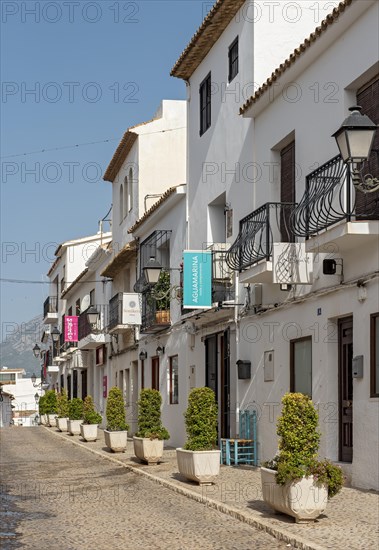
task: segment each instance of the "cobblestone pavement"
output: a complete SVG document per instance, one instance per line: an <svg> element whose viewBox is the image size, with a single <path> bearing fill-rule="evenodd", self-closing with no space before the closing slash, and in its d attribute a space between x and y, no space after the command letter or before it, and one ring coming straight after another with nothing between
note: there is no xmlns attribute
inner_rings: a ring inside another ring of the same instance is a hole
<svg viewBox="0 0 379 550"><path fill-rule="evenodd" d="M162 463L156 466L141 465L134 456L132 440L128 441L128 447L125 453L110 453L105 446L103 434L100 430L98 441L91 443L84 443L80 437L60 433L54 428L40 428L50 432L52 438L62 438L75 443L75 447L80 444L99 457L107 457L117 464L123 464L137 472L166 485L195 499L206 501L208 505L222 510L245 522L263 529L297 548L316 550L368 550L379 549L379 495L374 492L345 488L329 502L325 512L316 522L297 525L292 518L281 514L275 514L262 500L259 468L222 466L215 486L201 487L182 478L177 469L175 449L165 450ZM259 548L253 544L250 548ZM268 549L276 546L267 546Z"/></svg>
<svg viewBox="0 0 379 550"><path fill-rule="evenodd" d="M1 519L0 548L4 550L23 548L36 550L115 549L131 550L154 549L187 550L278 549L290 546L266 533L210 507L190 499L126 468L117 459L112 462L71 443L80 439L66 436L54 437L53 431L42 427L30 428L13 427L0 429L1 445L0 463L1 469ZM91 449L103 450L102 435L101 440L92 445Z"/></svg>

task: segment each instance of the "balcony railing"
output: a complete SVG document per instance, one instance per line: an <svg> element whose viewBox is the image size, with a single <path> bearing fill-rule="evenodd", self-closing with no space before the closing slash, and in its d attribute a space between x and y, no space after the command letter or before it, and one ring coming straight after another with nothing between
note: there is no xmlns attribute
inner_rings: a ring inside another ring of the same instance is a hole
<svg viewBox="0 0 379 550"><path fill-rule="evenodd" d="M118 325L122 325L123 299L123 293L120 292L111 298L109 305L108 329L111 329Z"/></svg>
<svg viewBox="0 0 379 550"><path fill-rule="evenodd" d="M226 251L218 249L219 245L213 245L212 256L212 303L217 303L227 301L231 301L235 299L235 277L234 270L229 267L226 262Z"/></svg>
<svg viewBox="0 0 379 550"><path fill-rule="evenodd" d="M170 314L170 308L162 309L157 309L157 302L152 296L150 292L147 292L142 295L142 317L141 332L157 332L171 325Z"/></svg>
<svg viewBox="0 0 379 550"><path fill-rule="evenodd" d="M49 296L45 301L43 306L43 310L44 318L50 313L57 313L57 299L58 301L57 296Z"/></svg>
<svg viewBox="0 0 379 550"><path fill-rule="evenodd" d="M293 233L297 236L309 238L337 223L344 221L379 219L379 192L365 194L355 190L351 182L349 169L338 155L320 167L306 177L306 186L304 195L291 216L291 225ZM369 161L362 166L362 173L370 173L377 178L379 151L374 150Z"/></svg>
<svg viewBox="0 0 379 550"><path fill-rule="evenodd" d="M272 256L273 246L273 242L294 242L294 236L290 224L291 215L296 205L293 203L266 203L240 221L240 231L236 240L226 253L225 260L227 265L234 270L242 271L263 260L270 261Z"/></svg>
<svg viewBox="0 0 379 550"><path fill-rule="evenodd" d="M97 333L105 329L106 321L107 305L96 305L95 308L99 313L99 317L98 322L94 325L90 324L87 319L87 309L79 315L78 326L78 335L79 341L85 338L89 335L93 333Z"/></svg>

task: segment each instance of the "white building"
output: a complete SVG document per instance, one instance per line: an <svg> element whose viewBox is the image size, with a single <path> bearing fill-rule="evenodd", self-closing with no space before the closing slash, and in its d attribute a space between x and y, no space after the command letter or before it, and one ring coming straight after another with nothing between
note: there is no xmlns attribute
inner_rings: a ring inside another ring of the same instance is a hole
<svg viewBox="0 0 379 550"><path fill-rule="evenodd" d="M379 399L378 373L379 287L377 275L379 262L378 192L367 194L355 190L347 178L345 166L340 158L333 135L347 115L349 106L358 104L375 123L379 123L378 3L369 0L343 3L309 39L304 41L242 108L243 117L253 120L255 137L250 159L259 167L272 166L272 178L262 177L254 184L255 208L247 217L245 209L239 209L240 231L227 256L227 262L239 271L240 281L251 288L251 295L259 294L253 310L241 312L239 355L252 363L252 380L238 382L238 398L241 409L252 403L259 413L259 451L261 461L272 457L276 450L275 426L281 397L286 391L300 391L310 395L319 408L322 436L321 455L341 463L356 487L378 489ZM365 172L378 177L379 134ZM286 291L279 291L280 283L290 284ZM293 92L297 94L296 101L288 99Z"/></svg>
<svg viewBox="0 0 379 550"><path fill-rule="evenodd" d="M112 182L112 254L101 275L112 279L112 292L109 304L109 322L107 328L112 337L112 347L109 357L109 373L107 383L108 387L117 386L123 391L127 405L127 419L131 427L131 434L135 431L137 418L136 404L141 383L138 365L138 354L139 326L141 322L141 311L139 305L139 297L135 290L140 268L137 262L138 238L134 238L129 230L136 222L152 209L157 200L166 196L169 189L178 187L186 182L186 101L163 100L153 119L128 129L119 144L104 175L104 180Z"/></svg>
<svg viewBox="0 0 379 550"><path fill-rule="evenodd" d="M36 425L35 419L38 412L36 403L35 394L38 393L30 378L24 378L25 373L25 369L14 369L2 367L0 371L1 398L0 405L1 412L0 415L0 427L5 427L11 424L18 426L30 427ZM36 385L41 381L37 378Z"/></svg>

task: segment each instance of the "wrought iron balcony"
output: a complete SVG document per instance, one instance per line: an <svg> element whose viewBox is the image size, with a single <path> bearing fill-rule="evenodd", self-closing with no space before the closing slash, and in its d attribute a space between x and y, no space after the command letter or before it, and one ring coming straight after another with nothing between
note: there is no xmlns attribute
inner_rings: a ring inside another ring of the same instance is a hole
<svg viewBox="0 0 379 550"><path fill-rule="evenodd" d="M245 270L263 260L270 261L272 256L274 242L294 242L294 236L290 224L291 215L297 204L291 203L266 203L240 221L240 231L236 240L226 253L225 258L226 264L232 269L240 272Z"/></svg>
<svg viewBox="0 0 379 550"><path fill-rule="evenodd" d="M211 246L212 250L212 303L221 303L227 301L233 301L235 298L235 277L234 270L229 267L226 262L226 251L227 243L219 243Z"/></svg>
<svg viewBox="0 0 379 550"><path fill-rule="evenodd" d="M57 321L58 317L58 300L57 296L49 296L45 301L43 307L43 319L45 324L49 324L54 323Z"/></svg>
<svg viewBox="0 0 379 550"><path fill-rule="evenodd" d="M95 308L99 313L99 317L98 321L95 325L89 324L87 317L87 313L88 309L83 312L79 315L78 324L78 335L79 341L87 337L91 334L97 334L105 329L106 324L106 320L107 306L103 305L96 305Z"/></svg>
<svg viewBox="0 0 379 550"><path fill-rule="evenodd" d="M379 192L365 194L355 190L350 177L349 168L345 165L340 156L336 156L306 177L306 186L304 195L291 216L291 225L293 233L297 236L308 239L313 236L344 220L346 221L379 220ZM379 151L373 150L368 162L364 163L362 167L362 174L371 173L374 177L378 177Z"/></svg>
<svg viewBox="0 0 379 550"><path fill-rule="evenodd" d="M123 298L123 294L121 291L111 298L109 305L109 312L108 325L108 329L112 329L117 326L122 324L122 320Z"/></svg>
<svg viewBox="0 0 379 550"><path fill-rule="evenodd" d="M159 306L158 302L152 295L150 291L149 291L142 294L142 316L141 333L153 333L158 332L171 325L170 312L170 308L166 306Z"/></svg>

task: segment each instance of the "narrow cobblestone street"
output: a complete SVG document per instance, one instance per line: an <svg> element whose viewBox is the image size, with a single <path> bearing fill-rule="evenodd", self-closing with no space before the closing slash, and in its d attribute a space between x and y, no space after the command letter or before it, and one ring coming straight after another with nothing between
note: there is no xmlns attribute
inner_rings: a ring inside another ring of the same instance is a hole
<svg viewBox="0 0 379 550"><path fill-rule="evenodd" d="M1 430L1 527L0 546L3 550L18 548L62 550L89 549L105 550L109 548L126 550L149 549L267 549L286 548L286 544L278 541L268 535L217 511L195 502L96 456L59 438L53 438L42 428L7 428Z"/></svg>

